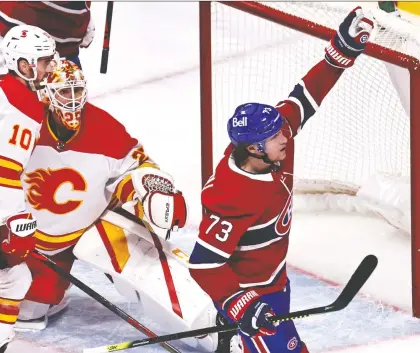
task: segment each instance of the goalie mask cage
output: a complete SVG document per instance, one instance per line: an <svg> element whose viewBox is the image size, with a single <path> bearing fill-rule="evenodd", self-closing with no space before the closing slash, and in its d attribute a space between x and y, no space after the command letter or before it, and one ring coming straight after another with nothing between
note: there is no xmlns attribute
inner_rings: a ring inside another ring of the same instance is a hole
<svg viewBox="0 0 420 353"><path fill-rule="evenodd" d="M420 317L420 235L418 209L420 198L420 154L420 127L420 62L420 43L411 24L385 13L374 12L375 28L364 54L357 59L355 65L347 70L326 98L314 117L310 119L296 138L295 165L295 193L326 193L355 195L366 180L379 173L411 182L411 224L408 222L408 232L411 226L412 258L412 306L414 316ZM229 142L225 124L239 104L255 101L274 105L286 97L296 84L312 66L322 59L326 42L331 39L342 20L356 4L307 2L287 2L265 3L241 2L200 2L200 57L202 184L206 182ZM397 83L391 74L392 70L397 73ZM395 84L401 84L401 90L395 89Z"/></svg>

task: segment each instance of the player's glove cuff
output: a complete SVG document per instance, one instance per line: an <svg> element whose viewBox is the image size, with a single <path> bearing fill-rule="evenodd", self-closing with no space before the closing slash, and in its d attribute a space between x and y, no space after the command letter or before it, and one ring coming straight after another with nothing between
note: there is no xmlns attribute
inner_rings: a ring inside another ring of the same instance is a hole
<svg viewBox="0 0 420 353"><path fill-rule="evenodd" d="M335 35L325 49L325 60L332 66L344 69L352 66L356 58L362 53L365 48L374 25L372 21L364 16L361 7L357 7L352 11L351 11L340 25Z"/></svg>

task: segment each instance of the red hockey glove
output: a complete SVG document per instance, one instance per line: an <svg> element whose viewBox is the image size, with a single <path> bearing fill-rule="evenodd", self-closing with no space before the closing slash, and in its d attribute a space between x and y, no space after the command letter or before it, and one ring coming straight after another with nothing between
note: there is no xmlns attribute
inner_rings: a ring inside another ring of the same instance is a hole
<svg viewBox="0 0 420 353"><path fill-rule="evenodd" d="M364 50L374 26L373 21L365 17L362 11L361 7L357 7L352 11L351 11L340 25L338 30L333 38L325 49L325 60L332 66L345 69L352 66L355 60Z"/></svg>
<svg viewBox="0 0 420 353"><path fill-rule="evenodd" d="M245 292L241 292L231 299L224 305L226 314L233 320L237 322L240 329L246 336L267 335L275 335L277 327L268 320L268 317L275 315L270 305L262 301L259 295L254 290L250 290Z"/></svg>
<svg viewBox="0 0 420 353"><path fill-rule="evenodd" d="M30 213L22 213L9 217L6 221L6 226L8 229L8 235L6 240L1 243L1 248L4 253L9 255L7 258L8 265L13 266L23 262L28 255L35 249L35 239L34 234L37 228L36 220L34 218Z"/></svg>

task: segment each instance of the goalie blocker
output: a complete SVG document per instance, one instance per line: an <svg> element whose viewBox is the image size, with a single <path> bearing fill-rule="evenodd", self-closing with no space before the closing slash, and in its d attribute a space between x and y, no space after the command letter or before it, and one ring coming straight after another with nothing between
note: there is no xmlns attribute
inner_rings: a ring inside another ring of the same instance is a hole
<svg viewBox="0 0 420 353"><path fill-rule="evenodd" d="M134 302L141 302L146 316L151 317L166 332L196 329L215 325L217 313L211 299L196 283L191 277L188 270L188 255L174 245L163 240L166 234L166 230L153 227L155 234L150 233L147 229L139 224L111 211L107 211L96 224L83 234L72 252L80 260L84 261L108 275L121 295ZM213 352L218 348L218 334L212 334L199 338L185 338L184 343L196 349ZM130 213L134 213L135 202L123 205Z"/></svg>

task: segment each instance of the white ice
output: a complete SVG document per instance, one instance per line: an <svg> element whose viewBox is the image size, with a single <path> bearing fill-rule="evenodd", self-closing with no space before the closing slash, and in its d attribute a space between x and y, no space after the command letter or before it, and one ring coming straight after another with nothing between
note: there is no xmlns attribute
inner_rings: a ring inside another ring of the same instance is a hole
<svg viewBox="0 0 420 353"><path fill-rule="evenodd" d="M92 11L96 25L96 37L90 48L81 51L81 61L88 80L90 100L122 121L129 132L143 142L151 156L166 170L171 172L189 201L192 225L189 233L174 238L190 250L195 235L194 226L200 215L200 139L198 3L179 3L115 2L109 65L107 75L101 75L99 71L106 6L106 2L93 2ZM327 304L335 298L339 290L365 255L372 253L378 255L380 266L363 290L368 299L358 298L353 307L343 312L299 322L298 327L301 335L313 352L329 351L350 353L395 352L413 353L418 351L420 326L417 320L410 319L411 295L410 239L379 218L333 212L305 213L295 213L289 260L293 290L293 307L297 309ZM81 352L82 347L91 347L142 338L136 331L76 289L72 289L73 301L65 314L53 320L46 331L36 334L19 334L10 347L10 353L36 352L55 353ZM78 264L73 273L142 322L159 332L152 320L141 316L141 305L126 303L102 274ZM135 352L164 352L158 347L131 350ZM186 347L175 343L181 349L189 351Z"/></svg>

